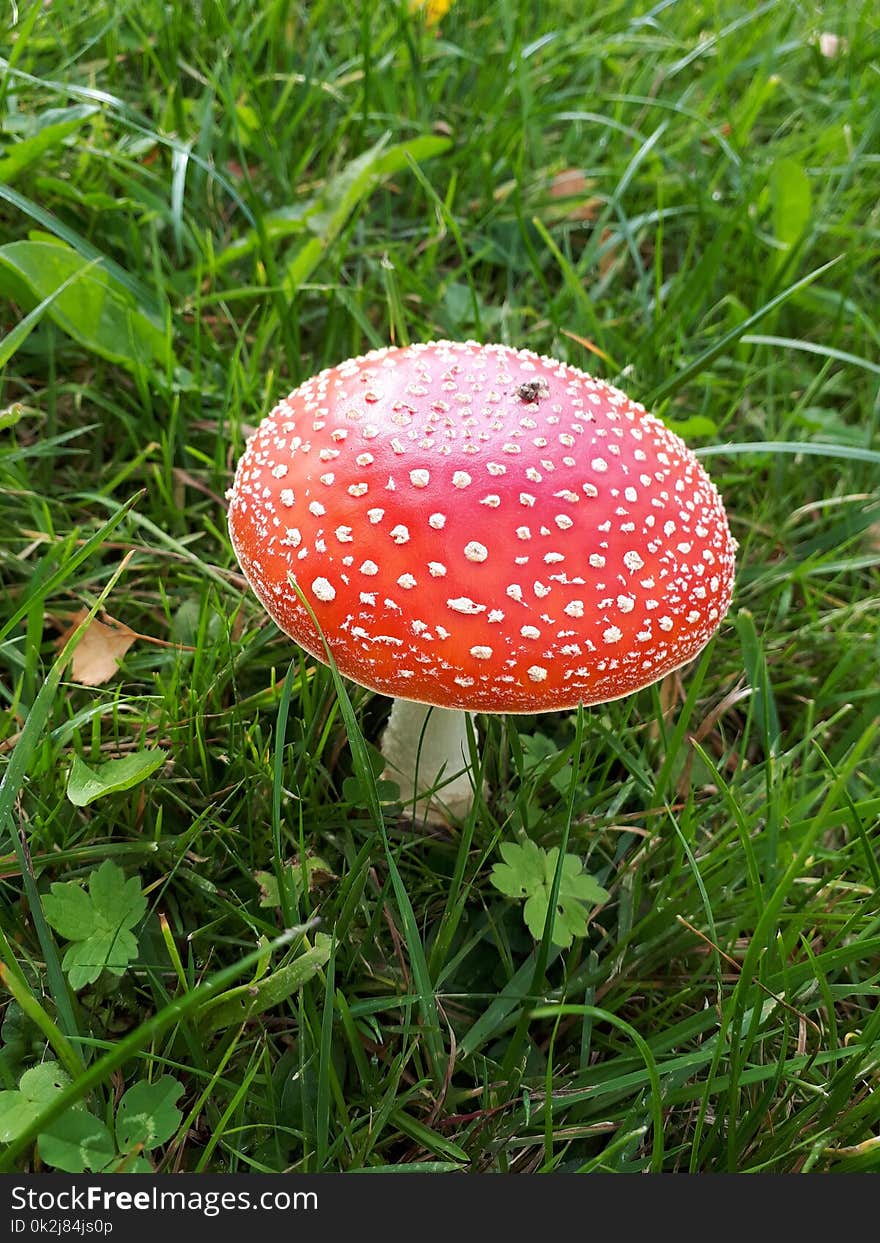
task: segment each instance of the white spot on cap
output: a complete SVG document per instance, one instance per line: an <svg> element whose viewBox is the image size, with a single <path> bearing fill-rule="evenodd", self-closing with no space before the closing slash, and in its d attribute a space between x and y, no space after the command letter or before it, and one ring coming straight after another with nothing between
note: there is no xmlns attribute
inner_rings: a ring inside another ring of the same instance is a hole
<svg viewBox="0 0 880 1243"><path fill-rule="evenodd" d="M661 630L668 632L673 629L673 619L667 615L660 618L658 624Z"/></svg>
<svg viewBox="0 0 880 1243"><path fill-rule="evenodd" d="M490 647L477 645L470 648L470 655L476 659L485 660L491 659L494 650Z"/></svg>
<svg viewBox="0 0 880 1243"><path fill-rule="evenodd" d="M367 512L367 516L371 524L376 524L380 522L384 516L385 511L381 508L375 507L369 509Z"/></svg>
<svg viewBox="0 0 880 1243"><path fill-rule="evenodd" d="M521 628L520 633L522 637L530 639L536 639L540 638L541 633L538 628L530 625L526 625Z"/></svg>
<svg viewBox="0 0 880 1243"><path fill-rule="evenodd" d="M511 584L506 589L506 595L518 602L522 602L523 598L523 591L521 586L517 584Z"/></svg>
<svg viewBox="0 0 880 1243"><path fill-rule="evenodd" d="M607 463L603 458L596 458L592 460L591 465L592 469L597 473L602 473L606 472L608 468Z"/></svg>
<svg viewBox="0 0 880 1243"><path fill-rule="evenodd" d="M373 560L365 560L360 567L360 572L369 576L375 576L378 572L378 566Z"/></svg>
<svg viewBox="0 0 880 1243"><path fill-rule="evenodd" d="M593 568L603 568L607 562L603 555L594 553L589 556L589 565Z"/></svg>
<svg viewBox="0 0 880 1243"><path fill-rule="evenodd" d="M413 486L419 488L423 488L427 487L430 481L430 474L428 470L424 469L416 469L410 472L410 480Z"/></svg>
<svg viewBox="0 0 880 1243"><path fill-rule="evenodd" d="M437 530L441 530L445 527L446 521L446 515L441 513L434 513L429 516L428 520L430 528Z"/></svg>
<svg viewBox="0 0 880 1243"><path fill-rule="evenodd" d="M627 501L631 503L637 502L638 496L637 490L633 487L629 486L624 489L624 496Z"/></svg>
<svg viewBox="0 0 880 1243"><path fill-rule="evenodd" d="M625 614L632 612L635 606L635 602L632 597L623 595L622 594L617 596L617 606L620 611Z"/></svg>
<svg viewBox="0 0 880 1243"><path fill-rule="evenodd" d="M359 497L365 495L368 490L368 485L365 481L357 484L350 485L347 490L349 495L353 497Z"/></svg>
<svg viewBox="0 0 880 1243"><path fill-rule="evenodd" d="M271 472L272 476L277 479L284 478L288 472L288 466L284 463L278 463L273 468Z"/></svg>
<svg viewBox="0 0 880 1243"><path fill-rule="evenodd" d="M313 500L308 507L310 512L317 517L323 516L326 512L325 507L319 502Z"/></svg>
<svg viewBox="0 0 880 1243"><path fill-rule="evenodd" d="M507 469L506 465L493 462L488 462L486 468L489 474L495 477L501 476L505 474Z"/></svg>
<svg viewBox="0 0 880 1243"><path fill-rule="evenodd" d="M554 520L557 526L561 530L569 530L574 524L572 518L564 514L557 514Z"/></svg>
<svg viewBox="0 0 880 1243"><path fill-rule="evenodd" d="M326 486L331 486L335 480L335 475L331 472L320 475L320 482Z"/></svg>
<svg viewBox="0 0 880 1243"><path fill-rule="evenodd" d="M531 532L528 526L521 526L516 529L517 537L523 541L531 539Z"/></svg>
<svg viewBox="0 0 880 1243"><path fill-rule="evenodd" d="M523 492L519 494L519 503L526 507L534 507L536 498L533 495Z"/></svg>
<svg viewBox="0 0 880 1243"><path fill-rule="evenodd" d="M360 602L369 606L376 606L376 597L375 593L361 592L359 595Z"/></svg>
<svg viewBox="0 0 880 1243"><path fill-rule="evenodd" d="M452 480L453 486L460 489L468 487L472 481L471 477L466 471L456 471L453 475Z"/></svg>
<svg viewBox="0 0 880 1243"><path fill-rule="evenodd" d="M396 544L401 545L407 543L411 537L408 528L402 524L397 524L390 532L391 537Z"/></svg>
<svg viewBox="0 0 880 1243"><path fill-rule="evenodd" d="M486 606L475 602L466 596L446 600L447 606L455 611L463 614L474 615L486 611Z"/></svg>
<svg viewBox="0 0 880 1243"><path fill-rule="evenodd" d="M335 534L338 540L343 543L349 542L353 542L352 527L343 525L336 528Z"/></svg>
<svg viewBox="0 0 880 1243"><path fill-rule="evenodd" d="M610 626L603 631L603 638L606 643L616 643L622 638L622 632L617 626Z"/></svg>
<svg viewBox="0 0 880 1243"><path fill-rule="evenodd" d="M565 606L564 611L567 615L573 618L582 618L584 615L584 603L580 600L573 600Z"/></svg>
<svg viewBox="0 0 880 1243"><path fill-rule="evenodd" d="M446 575L447 571L446 566L442 563L434 561L428 563L429 572L432 577L442 577Z"/></svg>
<svg viewBox="0 0 880 1243"><path fill-rule="evenodd" d="M548 677L546 668L534 665L528 668L527 673L530 680L536 683L543 682Z"/></svg>
<svg viewBox="0 0 880 1243"><path fill-rule="evenodd" d="M623 559L624 565L631 571L635 572L643 568L644 562L640 555L634 550L630 550L625 553Z"/></svg>
<svg viewBox="0 0 880 1243"><path fill-rule="evenodd" d="M416 585L417 581L413 575L408 573L404 573L398 577L397 584L404 589L413 589Z"/></svg>
<svg viewBox="0 0 880 1243"><path fill-rule="evenodd" d="M336 595L335 589L329 581L324 577L318 577L312 583L312 589L317 599L323 602L328 603L334 600Z"/></svg>
<svg viewBox="0 0 880 1243"><path fill-rule="evenodd" d="M292 489L287 488L280 491L280 500L283 505L288 508L294 506L295 496Z"/></svg>
<svg viewBox="0 0 880 1243"><path fill-rule="evenodd" d="M488 549L482 544L476 541L471 541L464 547L464 552L467 559L472 562L480 563L485 561L488 556Z"/></svg>

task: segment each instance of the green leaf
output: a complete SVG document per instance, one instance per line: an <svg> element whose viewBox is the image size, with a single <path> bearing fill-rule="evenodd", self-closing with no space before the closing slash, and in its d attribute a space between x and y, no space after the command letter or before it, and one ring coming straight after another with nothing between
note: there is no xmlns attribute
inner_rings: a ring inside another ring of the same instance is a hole
<svg viewBox="0 0 880 1243"><path fill-rule="evenodd" d="M544 852L530 839L520 845L510 842L501 843L500 850L504 863L494 865L490 878L491 882L499 891L507 896L518 898L525 898L542 884L545 871L543 860Z"/></svg>
<svg viewBox="0 0 880 1243"><path fill-rule="evenodd" d="M385 149L384 139L349 164L342 173L328 182L321 195L314 200L306 219L307 227L315 236L301 247L287 267L284 283L286 293L291 295L310 277L326 251L342 230L350 215L363 200L368 197L383 179L406 169L411 159L417 162L440 153L448 148L451 140L434 137L423 137Z"/></svg>
<svg viewBox="0 0 880 1243"><path fill-rule="evenodd" d="M276 874L261 870L254 873L254 878L261 889L260 908L276 908L281 906L281 898ZM321 856L313 855L308 857L308 868L309 888L336 878L329 865ZM297 898L304 892L304 867L299 859L285 866L285 871L289 877L293 893Z"/></svg>
<svg viewBox="0 0 880 1243"><path fill-rule="evenodd" d="M48 1061L23 1073L17 1090L0 1092L0 1142L8 1142L14 1139L41 1113L44 1106L70 1082L70 1078L56 1061Z"/></svg>
<svg viewBox="0 0 880 1243"><path fill-rule="evenodd" d="M16 402L0 412L0 433L16 425L24 415L27 409L22 403ZM30 315L9 334L3 340L0 351L6 351L9 342L19 328L26 324L26 331L13 342L11 351L5 353L5 357L0 357L0 365L4 365L14 351L35 325L35 323L27 324L31 317ZM30 314L41 318L44 308L40 307Z"/></svg>
<svg viewBox="0 0 880 1243"><path fill-rule="evenodd" d="M342 790L343 799L354 807L367 808L369 804L369 795L358 777L353 776L344 778ZM398 783L387 779L378 778L375 782L376 791L381 803L392 803L400 801L400 787Z"/></svg>
<svg viewBox="0 0 880 1243"><path fill-rule="evenodd" d="M139 1145L146 1151L167 1141L176 1132L183 1115L175 1103L183 1092L183 1086L175 1077L164 1075L152 1083L144 1081L135 1084L125 1093L120 1101L116 1117L116 1136L120 1151L127 1153Z"/></svg>
<svg viewBox="0 0 880 1243"><path fill-rule="evenodd" d="M87 893L81 886L74 882L56 882L51 885L50 893L44 896L43 900L48 922L55 931L68 940L74 940L89 935L93 922L92 906Z"/></svg>
<svg viewBox="0 0 880 1243"><path fill-rule="evenodd" d="M129 962L137 955L137 940L126 929L111 933L95 933L82 942L75 942L69 946L62 960L62 967L68 974L70 985L76 992L94 982L105 969L116 975L123 974Z"/></svg>
<svg viewBox="0 0 880 1243"><path fill-rule="evenodd" d="M683 420L676 420L664 415L663 421L668 428L676 434L687 440L697 437L706 436L714 436L717 431L717 425L713 420L703 415L693 415Z"/></svg>
<svg viewBox="0 0 880 1243"><path fill-rule="evenodd" d="M523 914L526 925L535 939L540 940L544 930L559 853L557 846L546 851L529 839L521 844L506 842L499 847L504 862L495 864L490 877L491 883L506 896L517 899L526 899ZM587 907L607 901L609 894L589 873L584 872L582 861L577 855L566 854L563 859L552 943L566 949L575 937L583 936L587 929Z"/></svg>
<svg viewBox="0 0 880 1243"><path fill-rule="evenodd" d="M104 969L121 976L138 951L137 940L129 930L142 919L146 909L146 901L138 878L126 879L121 869L108 859L90 875L88 895L76 882L56 882L42 899L47 921L61 935L72 942L65 953L62 966L68 974L71 987L77 990L96 980Z"/></svg>
<svg viewBox="0 0 880 1243"><path fill-rule="evenodd" d="M74 758L67 781L67 797L76 807L83 807L106 795L125 791L141 783L160 767L167 760L167 753L159 749L147 749L116 759L110 760L93 768L78 757Z"/></svg>
<svg viewBox="0 0 880 1243"><path fill-rule="evenodd" d="M66 244L51 240L29 240L10 243L0 248L0 289L18 301L26 296L38 302L58 293L46 312L62 329L87 349L133 371L159 363L164 369L173 363L169 341L165 329L145 313L128 289L104 268L94 266ZM74 277L80 277L73 286L61 288Z"/></svg>
<svg viewBox="0 0 880 1243"><path fill-rule="evenodd" d="M260 908L267 908L271 909L280 907L281 901L278 881L276 876L272 873L264 870L259 870L254 873L254 878L260 889L260 899L259 904Z"/></svg>
<svg viewBox="0 0 880 1243"><path fill-rule="evenodd" d="M332 939L325 933L316 933L314 946L307 950L293 961L257 982L237 987L222 994L208 1003L200 1021L200 1029L204 1037L214 1031L235 1026L280 1004L301 988L328 962Z"/></svg>
<svg viewBox="0 0 880 1243"><path fill-rule="evenodd" d="M782 158L774 163L770 176L770 194L774 235L787 251L798 242L808 227L812 212L812 197L809 179L802 165L789 158ZM785 253L779 253L774 257L777 267L785 258Z"/></svg>
<svg viewBox="0 0 880 1243"><path fill-rule="evenodd" d="M47 110L32 125L32 133L8 148L9 154L0 161L0 182L9 183L26 168L39 160L44 153L59 145L85 122L99 111L95 105L77 105L67 108Z"/></svg>
<svg viewBox="0 0 880 1243"><path fill-rule="evenodd" d="M103 1169L116 1155L112 1137L108 1129L102 1121L83 1110L71 1109L53 1122L38 1138L38 1147L41 1159L47 1164L70 1173L81 1173L87 1170L95 1172Z"/></svg>
<svg viewBox="0 0 880 1243"><path fill-rule="evenodd" d="M326 250L339 234L352 212L384 179L409 168L409 159L421 162L443 153L450 145L450 139L432 136L424 136L388 147L386 137L352 161L339 173L328 180L321 191L310 200L286 206L266 216L264 223L265 236L270 244L277 244L294 235L311 232L314 236L303 244L288 265L285 284L290 293L311 275ZM217 259L218 267L239 260L260 247L261 237L254 231L230 245Z"/></svg>
<svg viewBox="0 0 880 1243"><path fill-rule="evenodd" d="M0 367L4 367L38 324L54 302L88 271L92 270L97 265L94 260L85 264L45 298L18 323L0 342ZM17 407L12 407L14 417L10 418L7 411L0 416L0 430L15 423L19 417L15 412ZM18 410L24 409L19 406Z"/></svg>

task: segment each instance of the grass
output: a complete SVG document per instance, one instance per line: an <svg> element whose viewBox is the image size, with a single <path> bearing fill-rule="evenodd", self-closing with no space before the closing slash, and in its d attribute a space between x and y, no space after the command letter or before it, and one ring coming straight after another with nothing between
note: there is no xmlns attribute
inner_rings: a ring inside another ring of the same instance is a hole
<svg viewBox="0 0 880 1243"><path fill-rule="evenodd" d="M0 1155L7 1168L37 1168L36 1139L81 1101L109 1126L122 1091L171 1076L182 1086L166 1139L143 1150L154 1169L247 1172L421 1168L477 1171L852 1171L878 1168L880 993L880 590L880 279L880 32L871 3L583 3L461 0L433 27L400 2L372 5L39 3L20 0L0 64L0 366L0 953L6 986L0 1073L9 1092L28 1068L55 1059L70 1073ZM554 354L620 383L685 434L720 485L741 550L734 608L696 666L640 694L587 713L480 720L488 789L464 825L414 833L376 786L372 760L388 706L292 649L242 585L226 534L223 496L248 429L306 375L373 346L443 337L500 340ZM148 901L130 966L73 993L43 904L52 884L86 880L107 857L138 879ZM577 852L611 896L570 950L540 949L489 878L500 842L524 837ZM105 612L138 634L111 680L83 686L58 642L81 611ZM94 765L160 747L167 758L147 780L77 808L66 795L73 757Z"/></svg>

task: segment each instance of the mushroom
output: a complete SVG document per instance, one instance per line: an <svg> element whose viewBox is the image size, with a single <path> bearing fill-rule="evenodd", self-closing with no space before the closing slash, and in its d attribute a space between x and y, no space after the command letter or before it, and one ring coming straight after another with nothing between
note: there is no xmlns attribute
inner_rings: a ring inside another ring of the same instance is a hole
<svg viewBox="0 0 880 1243"><path fill-rule="evenodd" d="M536 713L610 701L645 687L693 659L719 626L731 601L735 547L717 489L682 440L618 389L567 364L508 346L441 341L373 351L315 375L278 404L252 436L238 466L230 496L229 525L233 546L244 575L275 623L313 656L326 661L325 641L341 674L395 700L382 745L387 767L407 800L429 792L418 804L419 814L465 814L473 799L467 713Z"/></svg>

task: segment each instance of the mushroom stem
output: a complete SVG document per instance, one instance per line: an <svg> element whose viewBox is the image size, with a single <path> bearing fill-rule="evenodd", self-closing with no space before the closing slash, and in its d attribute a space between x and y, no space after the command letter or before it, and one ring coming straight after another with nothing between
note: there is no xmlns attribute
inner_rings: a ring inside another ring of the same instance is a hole
<svg viewBox="0 0 880 1243"><path fill-rule="evenodd" d="M394 700L390 717L382 739L381 749L386 762L384 776L399 785L403 802L411 806L415 800L415 813L418 819L433 823L443 823L466 816L472 806L474 793L472 782L467 726L467 718L474 715L461 710L440 708L398 698Z"/></svg>

